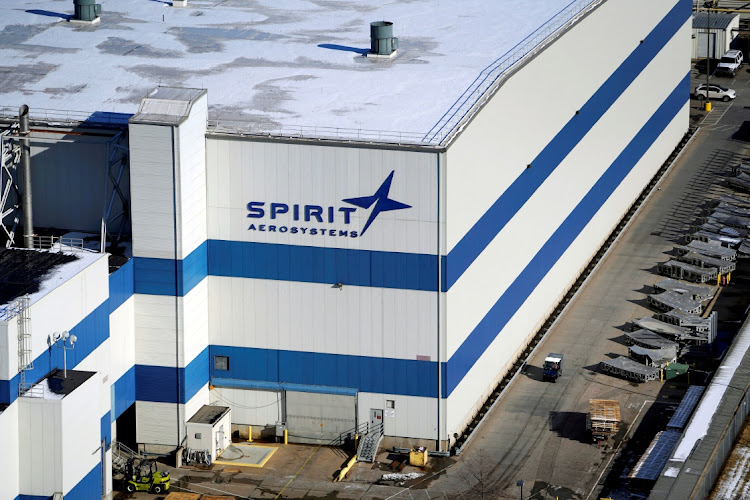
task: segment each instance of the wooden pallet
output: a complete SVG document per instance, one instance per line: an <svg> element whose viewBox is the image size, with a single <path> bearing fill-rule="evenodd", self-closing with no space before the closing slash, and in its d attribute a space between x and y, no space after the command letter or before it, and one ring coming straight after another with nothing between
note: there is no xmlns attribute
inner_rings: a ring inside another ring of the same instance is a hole
<svg viewBox="0 0 750 500"><path fill-rule="evenodd" d="M201 494L182 492L170 492L164 500L198 500L201 498Z"/></svg>
<svg viewBox="0 0 750 500"><path fill-rule="evenodd" d="M615 434L619 429L619 424L621 419L619 401L613 400L591 399L589 407L590 411L587 420L587 426L592 432L593 436L606 436Z"/></svg>

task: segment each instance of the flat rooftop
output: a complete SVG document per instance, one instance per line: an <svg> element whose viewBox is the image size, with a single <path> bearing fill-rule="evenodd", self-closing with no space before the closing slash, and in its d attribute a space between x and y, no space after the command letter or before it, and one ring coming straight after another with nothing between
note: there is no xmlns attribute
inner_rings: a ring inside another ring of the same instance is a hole
<svg viewBox="0 0 750 500"><path fill-rule="evenodd" d="M188 7L172 7L167 0L102 0L101 22L92 26L68 22L73 13L73 0L14 0L0 3L0 109L0 114L12 115L22 103L30 105L32 118L41 109L134 114L142 98L158 85L208 89L210 120L251 122L261 133L299 126L394 131L424 136L449 116L465 113L460 103L474 103L492 81L516 59L539 45L551 28L558 28L595 0L537 0L533 2L470 0L456 2L425 0L398 2L315 0L291 0L281 3L268 0L189 0ZM400 44L396 56L389 59L362 57L370 48L370 21L390 20Z"/></svg>

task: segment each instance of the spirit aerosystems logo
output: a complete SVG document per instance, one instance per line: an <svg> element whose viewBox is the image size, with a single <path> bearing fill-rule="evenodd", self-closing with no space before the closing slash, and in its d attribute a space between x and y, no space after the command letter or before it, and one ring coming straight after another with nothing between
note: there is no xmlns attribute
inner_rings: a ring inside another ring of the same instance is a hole
<svg viewBox="0 0 750 500"><path fill-rule="evenodd" d="M371 225L381 213L411 208L410 205L388 198L395 170L392 171L372 196L368 196L342 199L342 202L351 206L328 206L308 204L304 205L280 202L251 201L247 204L248 218L255 219L271 219L266 223L251 223L248 230L253 231L316 235L320 236L357 238L363 236ZM344 229L325 227L332 224L348 226L352 223L352 215L358 210L370 210L370 214L361 230L350 228Z"/></svg>

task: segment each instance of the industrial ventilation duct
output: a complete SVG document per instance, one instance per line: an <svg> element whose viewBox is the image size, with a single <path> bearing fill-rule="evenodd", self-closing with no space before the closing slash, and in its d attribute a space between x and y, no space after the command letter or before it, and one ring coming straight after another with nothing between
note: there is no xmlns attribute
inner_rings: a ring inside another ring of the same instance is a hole
<svg viewBox="0 0 750 500"><path fill-rule="evenodd" d="M398 38L393 38L393 23L385 21L370 22L371 47L370 54L389 56L398 49Z"/></svg>
<svg viewBox="0 0 750 500"><path fill-rule="evenodd" d="M74 15L73 19L77 21L92 22L96 20L101 14L101 4L96 4L94 0L74 0Z"/></svg>

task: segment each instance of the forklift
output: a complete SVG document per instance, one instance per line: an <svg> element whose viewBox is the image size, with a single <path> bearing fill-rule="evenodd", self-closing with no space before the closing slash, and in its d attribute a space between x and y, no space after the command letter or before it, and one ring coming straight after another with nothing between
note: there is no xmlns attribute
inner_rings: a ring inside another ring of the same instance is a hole
<svg viewBox="0 0 750 500"><path fill-rule="evenodd" d="M170 486L170 475L168 471L158 471L155 460L133 457L128 460L125 467L125 475L124 479L125 487L126 492L147 491L155 494L159 494L168 491Z"/></svg>

